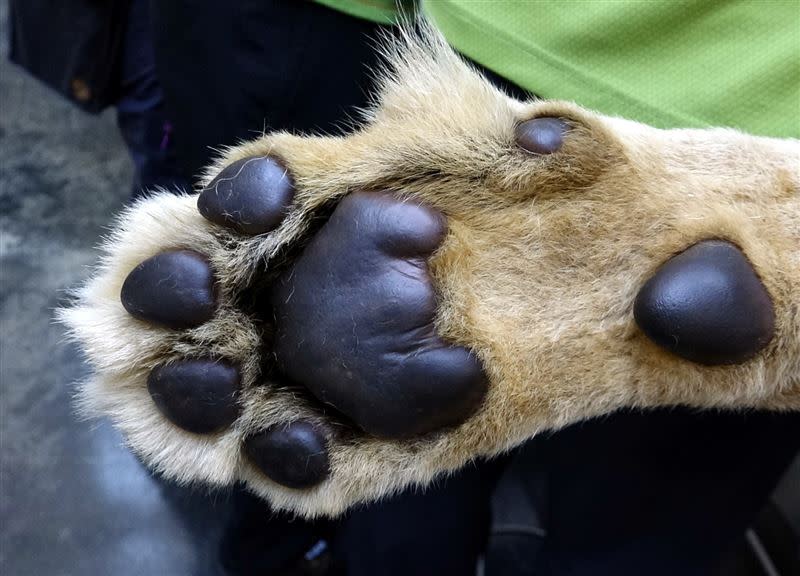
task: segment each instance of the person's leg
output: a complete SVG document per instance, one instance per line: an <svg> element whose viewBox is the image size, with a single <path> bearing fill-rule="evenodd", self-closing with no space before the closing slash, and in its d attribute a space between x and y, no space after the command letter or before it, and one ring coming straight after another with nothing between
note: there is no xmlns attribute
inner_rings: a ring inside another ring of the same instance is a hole
<svg viewBox="0 0 800 576"><path fill-rule="evenodd" d="M184 173L196 177L221 148L255 136L263 130L288 130L294 132L341 133L358 108L366 105L372 85L371 71L378 59L374 43L384 26L352 17L312 2L237 0L223 4L185 0L152 3L157 65L166 96L167 109L179 134L178 153Z"/></svg>
<svg viewBox="0 0 800 576"><path fill-rule="evenodd" d="M329 538L332 524L329 520L303 521L285 513L275 514L264 501L239 488L233 495L230 518L223 534L220 552L220 562L228 575L235 576L252 576L294 574L326 574L325 566L320 566L321 570L315 570L320 559L315 553L315 545Z"/></svg>
<svg viewBox="0 0 800 576"><path fill-rule="evenodd" d="M160 186L169 189L188 189L188 182L181 174L175 154L172 126L166 115L163 93L156 74L148 0L132 0L129 5L121 54L119 94L116 104L118 126L134 164L134 182L132 188L132 199L148 191Z"/></svg>
<svg viewBox="0 0 800 576"><path fill-rule="evenodd" d="M545 439L548 458L549 494L548 532L545 557L537 574L582 576L669 575L711 575L726 547L742 535L800 447L800 414L695 412L678 409L639 413L623 413L569 427Z"/></svg>
<svg viewBox="0 0 800 576"><path fill-rule="evenodd" d="M482 461L463 469L422 491L412 489L385 501L355 509L347 514L340 525L335 546L337 557L343 560L348 576L367 576L378 574L389 576L403 576L411 574L418 576L474 576L478 559L485 549L490 519L489 499L506 459L500 458L489 462Z"/></svg>

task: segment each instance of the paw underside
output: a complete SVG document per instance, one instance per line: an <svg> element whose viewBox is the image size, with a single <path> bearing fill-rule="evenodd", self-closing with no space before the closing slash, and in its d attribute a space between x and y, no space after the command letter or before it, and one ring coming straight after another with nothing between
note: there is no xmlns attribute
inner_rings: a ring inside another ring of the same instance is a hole
<svg viewBox="0 0 800 576"><path fill-rule="evenodd" d="M494 455L541 431L627 406L760 407L797 410L800 405L799 248L798 145L724 132L671 133L607 119L563 103L519 103L496 91L451 53L433 31L398 45L378 103L361 130L346 139L273 135L232 149L210 170L199 195L154 194L121 215L97 272L62 316L86 353L96 375L81 387L80 400L86 410L110 416L145 463L178 481L226 485L240 480L275 506L307 515L337 514L356 502L380 498L411 484L422 485L478 456ZM633 160L671 145L688 163L702 164L708 144L763 168L737 177L737 196L719 184L729 164L705 162L706 175L695 167L661 165L643 170ZM632 154L625 137L632 130L641 149ZM483 106L458 107L457 98Z"/></svg>

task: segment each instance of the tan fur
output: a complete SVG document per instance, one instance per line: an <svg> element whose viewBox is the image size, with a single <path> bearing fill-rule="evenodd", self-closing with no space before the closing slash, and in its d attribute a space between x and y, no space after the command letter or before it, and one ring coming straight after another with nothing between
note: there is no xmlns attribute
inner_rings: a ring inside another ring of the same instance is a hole
<svg viewBox="0 0 800 576"><path fill-rule="evenodd" d="M499 453L540 432L627 406L648 407L680 404L702 408L800 410L800 141L752 137L732 130L659 130L634 122L601 116L564 101L517 102L496 89L460 60L434 31L410 34L388 48L391 66L382 78L380 96L362 128L347 138L303 137L278 132L228 150L206 173L205 183L233 160L269 154L281 158L295 179L298 194L291 215L275 233L247 239L206 222L195 209L196 197L158 194L125 211L104 247L104 257L96 274L80 292L78 305L60 313L97 373L82 389L80 401L87 410L111 417L146 464L179 481L227 485L240 478L275 506L308 516L337 514L356 502L377 499L411 484L426 485L438 474L456 469L477 456ZM474 350L484 362L492 385L482 408L463 425L413 441L386 441L353 434L331 440L332 475L310 491L288 489L269 480L242 456L239 445L247 433L302 417L321 418L314 406L286 391L276 392L258 378L259 325L232 305L232 296L251 281L259 263L271 263L279 248L302 237L312 214L322 205L355 189L391 189L436 206L449 217L449 235L431 263L441 302L437 325L443 335ZM638 290L663 262L699 240L725 238L742 247L772 296L776 317L775 336L767 348L751 360L738 366L707 367L688 362L657 347L637 329L631 311ZM119 301L122 280L142 259L171 248L190 248L209 255L222 288L221 307L211 323L179 333L150 326L127 315ZM212 352L243 364L242 416L230 431L208 437L183 432L162 417L149 397L145 382L148 370L162 361ZM521 121L546 114L568 118L573 127L560 153L542 157L528 155L514 144L514 126Z"/></svg>

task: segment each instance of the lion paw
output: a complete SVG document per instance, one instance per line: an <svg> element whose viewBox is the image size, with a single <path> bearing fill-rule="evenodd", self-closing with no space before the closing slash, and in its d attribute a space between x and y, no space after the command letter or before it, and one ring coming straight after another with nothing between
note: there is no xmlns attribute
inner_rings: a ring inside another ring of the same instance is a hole
<svg viewBox="0 0 800 576"><path fill-rule="evenodd" d="M683 404L698 407L800 409L800 167L797 142L752 137L729 130L662 130L589 112L567 102L518 102L501 93L460 60L434 32L402 37L381 86L380 100L361 129L346 138L300 137L278 132L229 150L209 172L200 196L158 195L139 203L121 216L98 272L63 316L96 371L81 391L83 406L111 417L146 463L179 481L224 485L241 480L274 505L306 515L336 514L356 502L376 499L412 484L422 485L478 456L494 455L540 432L621 408Z"/></svg>

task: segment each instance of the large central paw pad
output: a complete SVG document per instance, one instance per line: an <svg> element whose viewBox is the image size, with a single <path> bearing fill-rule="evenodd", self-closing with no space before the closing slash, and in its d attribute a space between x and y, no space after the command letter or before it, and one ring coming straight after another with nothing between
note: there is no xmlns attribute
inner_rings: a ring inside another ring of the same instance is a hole
<svg viewBox="0 0 800 576"><path fill-rule="evenodd" d="M280 278L272 298L276 319L275 351L280 368L294 381L304 384L320 401L338 408L369 434L385 437L407 437L463 421L476 408L485 393L486 381L478 360L467 350L444 342L435 331L436 297L427 268L427 259L440 244L445 234L445 222L440 213L414 202L400 202L387 193L354 193L343 200L327 223L305 249L297 264Z"/></svg>

